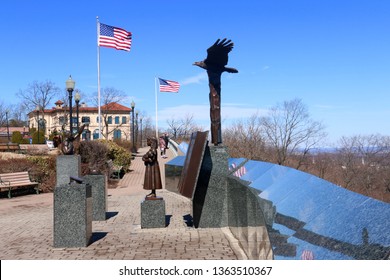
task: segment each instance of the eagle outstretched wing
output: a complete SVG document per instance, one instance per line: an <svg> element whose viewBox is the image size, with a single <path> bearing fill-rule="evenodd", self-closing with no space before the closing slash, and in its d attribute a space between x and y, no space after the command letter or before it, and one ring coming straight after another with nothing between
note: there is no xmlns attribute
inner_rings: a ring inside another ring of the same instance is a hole
<svg viewBox="0 0 390 280"><path fill-rule="evenodd" d="M228 61L228 53L232 50L234 45L232 41L225 38L225 39L222 40L218 39L212 46L207 49L207 57L204 62L205 64L210 66L212 65L218 67L223 67L227 65Z"/></svg>

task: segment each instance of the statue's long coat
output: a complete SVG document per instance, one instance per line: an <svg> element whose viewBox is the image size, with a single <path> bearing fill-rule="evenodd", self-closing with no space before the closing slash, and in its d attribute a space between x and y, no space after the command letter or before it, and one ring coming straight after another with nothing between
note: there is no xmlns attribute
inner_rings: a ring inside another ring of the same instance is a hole
<svg viewBox="0 0 390 280"><path fill-rule="evenodd" d="M145 171L144 184L143 188L147 190L163 189L162 188L162 186L160 170L157 158L157 150L152 147L143 157L143 159L145 166Z"/></svg>

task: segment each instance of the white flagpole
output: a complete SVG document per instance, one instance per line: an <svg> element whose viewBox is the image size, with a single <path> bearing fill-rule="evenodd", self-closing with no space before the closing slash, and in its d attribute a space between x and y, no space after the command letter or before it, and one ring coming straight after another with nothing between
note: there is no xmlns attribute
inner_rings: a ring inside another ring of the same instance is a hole
<svg viewBox="0 0 390 280"><path fill-rule="evenodd" d="M155 77L155 111L156 117L155 115L156 123L156 137L158 140L158 102L157 85L157 77Z"/></svg>
<svg viewBox="0 0 390 280"><path fill-rule="evenodd" d="M101 91L100 78L100 50L99 43L100 27L99 20L98 16L96 17L97 23L97 61L98 79L98 115L99 127L99 131L98 136L99 134L99 139L101 139L101 98L101 94L100 89Z"/></svg>

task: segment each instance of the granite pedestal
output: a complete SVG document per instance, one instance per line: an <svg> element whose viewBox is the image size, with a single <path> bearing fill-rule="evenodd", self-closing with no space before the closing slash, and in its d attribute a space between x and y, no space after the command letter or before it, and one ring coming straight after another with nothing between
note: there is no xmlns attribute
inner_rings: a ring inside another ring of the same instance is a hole
<svg viewBox="0 0 390 280"><path fill-rule="evenodd" d="M107 178L105 175L97 174L90 174L92 175L87 175L83 177L85 183L90 185L92 190L92 213L93 221L102 221L106 220L107 204Z"/></svg>
<svg viewBox="0 0 390 280"><path fill-rule="evenodd" d="M162 199L158 199L154 200L145 200L141 202L141 228L162 228L166 227L165 201Z"/></svg>
<svg viewBox="0 0 390 280"><path fill-rule="evenodd" d="M207 146L204 155L193 199L193 218L194 226L207 228L222 227L228 226L228 215L227 192L228 186L227 182L228 170L228 160L229 156L227 151L227 147L223 146Z"/></svg>
<svg viewBox="0 0 390 280"><path fill-rule="evenodd" d="M70 178L71 176L76 177L80 177L81 175L81 157L78 155L61 155L57 157L56 164L56 180L57 178L56 186L61 186L59 185L67 184L70 182Z"/></svg>
<svg viewBox="0 0 390 280"><path fill-rule="evenodd" d="M55 188L54 193L54 247L64 247L68 248L73 247L84 247L88 246L92 236L92 199L91 186L87 184L78 184L74 182L69 184L60 185Z"/></svg>

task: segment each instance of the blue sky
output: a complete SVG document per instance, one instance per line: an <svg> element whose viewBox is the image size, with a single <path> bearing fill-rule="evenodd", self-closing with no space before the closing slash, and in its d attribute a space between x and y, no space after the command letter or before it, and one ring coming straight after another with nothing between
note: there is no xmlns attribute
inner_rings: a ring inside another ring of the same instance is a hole
<svg viewBox="0 0 390 280"><path fill-rule="evenodd" d="M342 136L377 133L390 135L390 101L390 1L382 0L359 1L337 0L318 1L294 0L212 1L208 0L186 1L72 1L33 1L21 0L2 3L0 22L2 29L0 84L0 99L6 104L15 104L20 101L15 94L32 82L50 80L63 88L70 73L76 82L76 87L86 96L97 92L97 48L96 15L102 23L123 28L133 33L133 44L130 52L100 47L101 87L112 87L125 92L128 97L123 100L123 105L130 106L131 99L135 101L137 109L154 119L155 113L155 89L154 78L159 77L181 82L180 94L159 93L159 127L166 127L166 119L182 118L187 114L193 115L196 122L208 129L209 118L208 83L205 71L191 64L206 57L206 49L218 39L226 37L233 40L235 46L229 57L229 66L239 69L239 74L224 73L222 77L222 113L225 125L236 119L246 118L256 112L263 115L269 107L288 100L300 97L307 106L312 117L325 125L331 143L335 142Z"/></svg>

